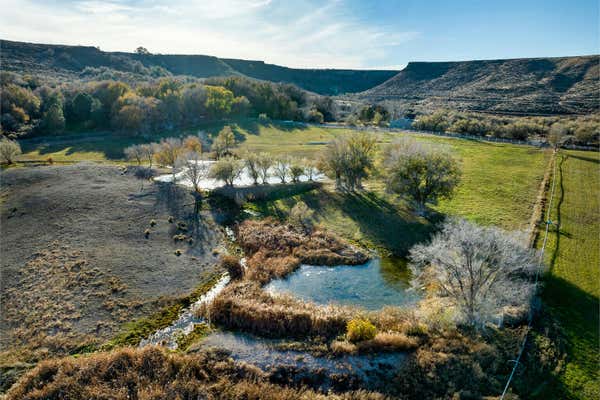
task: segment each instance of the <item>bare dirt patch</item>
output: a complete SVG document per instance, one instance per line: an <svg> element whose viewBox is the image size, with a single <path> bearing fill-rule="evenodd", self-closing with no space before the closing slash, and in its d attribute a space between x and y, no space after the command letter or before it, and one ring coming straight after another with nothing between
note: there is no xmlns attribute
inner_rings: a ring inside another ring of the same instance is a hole
<svg viewBox="0 0 600 400"><path fill-rule="evenodd" d="M11 169L1 173L2 192L0 197L1 265L0 283L2 287L0 325L0 353L5 361L36 361L53 355L77 352L85 345L103 343L122 329L123 323L154 312L188 294L202 281L215 272L217 254L212 250L221 245L222 235L208 211L201 211L198 219L194 215L194 198L186 190L168 185L144 183L122 168L85 163L77 165ZM186 241L173 241L174 235L186 235Z"/></svg>

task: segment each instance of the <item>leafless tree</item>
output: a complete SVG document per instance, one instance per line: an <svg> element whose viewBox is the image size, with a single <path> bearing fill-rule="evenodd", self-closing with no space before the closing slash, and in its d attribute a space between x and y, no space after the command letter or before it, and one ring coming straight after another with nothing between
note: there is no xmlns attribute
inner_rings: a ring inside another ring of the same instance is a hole
<svg viewBox="0 0 600 400"><path fill-rule="evenodd" d="M434 236L429 244L415 246L410 250L411 269L415 277L412 284L417 288L429 291L430 295L447 298L457 309L464 322L477 327L481 327L501 314L504 306L528 306L533 290L532 276L539 267L536 253L525 246L525 235L518 233L508 233L493 227L482 227L463 220L449 220L444 223L441 231Z"/></svg>
<svg viewBox="0 0 600 400"><path fill-rule="evenodd" d="M142 160L145 156L143 151L142 149L142 145L132 145L124 149L124 153L127 159L131 161L137 161L138 165L141 165Z"/></svg>
<svg viewBox="0 0 600 400"><path fill-rule="evenodd" d="M279 158L275 161L274 168L274 172L277 177L281 180L281 183L286 183L286 179L288 176L290 171L290 167L291 161L289 157L284 156Z"/></svg>
<svg viewBox="0 0 600 400"><path fill-rule="evenodd" d="M152 168L155 153L157 152L159 146L155 143L146 143L148 144L144 144L140 145L140 149L142 153L144 159L147 160L148 164L149 164L149 168Z"/></svg>
<svg viewBox="0 0 600 400"><path fill-rule="evenodd" d="M249 175L253 180L253 185L258 185L258 180L261 176L260 163L260 155L256 153L246 151L242 157L243 157L246 169Z"/></svg>
<svg viewBox="0 0 600 400"><path fill-rule="evenodd" d="M198 152L193 151L189 151L180 156L176 164L181 169L183 177L190 181L196 193L200 192L201 188L200 185L201 181L207 177L209 172L209 165Z"/></svg>
<svg viewBox="0 0 600 400"><path fill-rule="evenodd" d="M259 171L259 174L263 184L268 184L268 179L270 175L270 169L273 165L273 160L272 156L267 153L259 153L257 162L257 166Z"/></svg>
<svg viewBox="0 0 600 400"><path fill-rule="evenodd" d="M308 177L309 181L313 181L315 176L319 172L317 167L317 163L313 160L304 158L301 163L304 165L304 174Z"/></svg>

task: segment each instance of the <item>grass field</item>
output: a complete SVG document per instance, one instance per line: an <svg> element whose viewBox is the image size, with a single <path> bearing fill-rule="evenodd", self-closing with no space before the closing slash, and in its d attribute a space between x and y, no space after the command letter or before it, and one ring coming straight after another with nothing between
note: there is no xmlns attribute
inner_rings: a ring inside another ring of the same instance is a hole
<svg viewBox="0 0 600 400"><path fill-rule="evenodd" d="M537 193L549 156L548 152L531 147L418 135L405 133L417 140L450 146L461 162L463 173L462 181L453 199L441 202L433 208L440 213L461 216L480 223L497 225L507 229L523 229L527 227ZM385 192L382 180L375 178L367 182L368 191L357 195L342 195L329 190L322 192L313 191L296 197L256 205L265 213L283 215L300 197L317 211L320 222L349 239L366 245L378 247L400 254L425 237L439 217L428 220L415 217L403 201ZM166 133L144 138L102 134L41 140L41 142L24 142L22 160L42 160L51 156L55 162L89 160L109 162L123 162L122 150L130 144L158 140L162 137L203 133L209 136L215 135L224 125L218 123L176 133ZM327 143L338 135L348 134L350 130L282 123L260 124L252 120L246 120L232 125L241 150L315 158ZM380 148L394 140L400 134L388 133L377 133Z"/></svg>
<svg viewBox="0 0 600 400"><path fill-rule="evenodd" d="M569 394L575 398L585 399L600 398L600 384L598 369L600 360L599 345L599 319L598 315L600 288L599 274L600 258L600 200L598 195L600 188L599 153L567 151L558 160L556 192L551 212L551 220L558 224L558 229L551 229L547 246L546 259L550 267L543 293L544 300L552 312L560 321L568 343L568 358L566 367L561 379Z"/></svg>
<svg viewBox="0 0 600 400"><path fill-rule="evenodd" d="M461 162L463 173L462 181L454 197L450 200L443 200L433 209L439 213L427 219L416 217L404 201L385 192L384 182L376 177L366 183L367 191L353 195L335 193L329 186L323 191L317 190L292 197L278 199L248 206L264 214L284 217L292 206L299 200L306 202L314 211L319 223L349 239L363 245L402 255L415 243L424 240L442 214L460 216L484 224L496 225L510 230L526 228L531 215L538 190L550 156L548 152L530 147L406 134L418 140L450 146ZM398 134L379 134L380 147L386 146ZM253 149L258 148L260 135L244 144ZM345 134L345 130L337 129L333 132L313 132L324 136L331 134ZM277 149L282 152L287 148L281 144ZM265 148L272 144L260 144ZM314 145L316 152L321 146Z"/></svg>

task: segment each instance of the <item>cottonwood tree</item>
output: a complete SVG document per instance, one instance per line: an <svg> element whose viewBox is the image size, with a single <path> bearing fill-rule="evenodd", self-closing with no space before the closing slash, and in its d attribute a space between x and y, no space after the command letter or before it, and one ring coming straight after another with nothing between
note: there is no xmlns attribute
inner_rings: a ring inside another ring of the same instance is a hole
<svg viewBox="0 0 600 400"><path fill-rule="evenodd" d="M258 156L257 165L259 172L260 177L263 184L268 184L268 179L270 175L270 170L273 165L273 158L270 154L262 152Z"/></svg>
<svg viewBox="0 0 600 400"><path fill-rule="evenodd" d="M460 180L461 172L457 161L445 147L421 144L409 139L404 139L396 142L388 147L385 152L383 164L387 178L388 189L408 198L413 204L418 215L424 215L427 203L436 203L439 198L450 198Z"/></svg>
<svg viewBox="0 0 600 400"><path fill-rule="evenodd" d="M4 164L12 164L14 160L17 155L21 154L21 148L19 144L15 141L14 141L5 138L0 141L0 162Z"/></svg>
<svg viewBox="0 0 600 400"><path fill-rule="evenodd" d="M215 157L218 159L230 153L235 146L236 145L235 136L230 126L224 126L219 133L213 142L211 149L215 153Z"/></svg>
<svg viewBox="0 0 600 400"><path fill-rule="evenodd" d="M286 179L289 175L291 162L290 158L284 156L276 159L273 167L275 176L279 178L282 184L286 183Z"/></svg>
<svg viewBox="0 0 600 400"><path fill-rule="evenodd" d="M164 166L169 165L172 167L172 180L175 184L177 168L176 162L181 155L184 151L183 143L181 139L177 138L168 138L162 140L159 144L157 153L156 154L156 159L158 163Z"/></svg>
<svg viewBox="0 0 600 400"><path fill-rule="evenodd" d="M354 191L358 189L362 189L362 180L369 176L369 172L373 166L373 158L376 144L374 136L364 133L353 133L353 134L337 137L328 145L321 155L319 164L321 169L331 178L335 179L336 189Z"/></svg>
<svg viewBox="0 0 600 400"><path fill-rule="evenodd" d="M195 152L201 154L202 152L202 144L201 140L199 136L190 135L183 139L183 146L186 150Z"/></svg>
<svg viewBox="0 0 600 400"><path fill-rule="evenodd" d="M182 154L178 159L176 163L181 170L183 177L189 180L197 193L201 191L200 182L208 176L210 168L208 163L204 160L202 158L201 154L195 151L189 151Z"/></svg>
<svg viewBox="0 0 600 400"><path fill-rule="evenodd" d="M430 295L447 298L458 311L463 322L469 325L480 327L498 317L505 306L528 306L533 290L532 278L539 266L535 252L525 246L525 235L517 233L508 233L493 227L482 227L463 220L449 220L444 223L441 231L434 236L429 244L414 246L410 251L410 267L415 277L412 283L416 288L430 290Z"/></svg>
<svg viewBox="0 0 600 400"><path fill-rule="evenodd" d="M232 156L225 156L216 161L212 166L210 170L209 176L214 179L224 181L227 186L233 186L235 179L239 177L242 171L244 166L243 161L236 159Z"/></svg>

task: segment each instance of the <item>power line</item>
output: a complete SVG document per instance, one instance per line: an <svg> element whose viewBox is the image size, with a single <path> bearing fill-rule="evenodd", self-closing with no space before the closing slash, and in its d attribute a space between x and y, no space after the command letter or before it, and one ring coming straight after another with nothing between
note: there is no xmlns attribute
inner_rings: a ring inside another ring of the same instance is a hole
<svg viewBox="0 0 600 400"><path fill-rule="evenodd" d="M556 181L557 150L553 155L553 172L551 194L547 210L545 222L546 226L544 238L539 257L539 265L542 265L545 249L547 244L549 229L552 222L550 218L552 209L552 203L555 191ZM504 400L506 394L519 364L532 326L533 318L533 311L531 306L530 308L527 329L517 357L514 361L514 366L508 379L501 396L500 400ZM534 296L537 291L540 269L539 266L536 271L534 285Z"/></svg>

